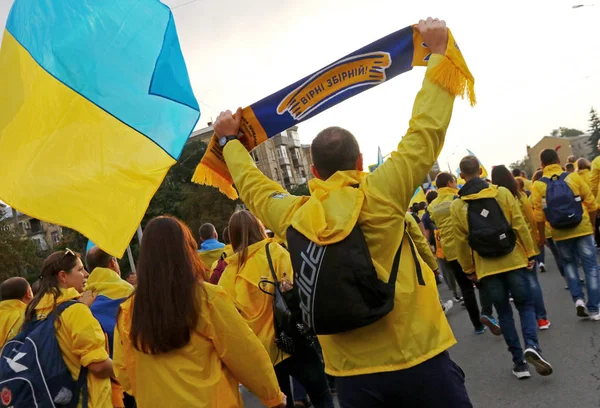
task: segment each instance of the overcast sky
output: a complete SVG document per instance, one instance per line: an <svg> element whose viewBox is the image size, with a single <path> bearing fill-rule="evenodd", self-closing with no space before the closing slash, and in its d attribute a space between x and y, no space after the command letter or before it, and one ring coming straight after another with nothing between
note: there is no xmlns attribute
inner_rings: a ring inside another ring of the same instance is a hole
<svg viewBox="0 0 600 408"><path fill-rule="evenodd" d="M413 2L393 0L253 0L198 0L186 5L191 0L164 0L172 7L193 87L202 109L200 128L225 109L248 105L315 71L341 57L381 37L430 15L445 19L458 41L476 81L478 105L471 109L466 101L457 101L440 163L445 170L447 160L453 170L467 148L473 151L485 165L506 164L525 156L527 143L532 145L559 125L587 130L590 106L600 107L600 36L596 25L600 15L600 6L571 9L579 0L505 0L501 2L466 0L421 0ZM414 97L420 86L424 71L422 67L409 72L349 100L300 125L299 132L303 142L309 143L319 130L332 125L343 126L356 134L368 164L376 161L377 145L385 153L392 151L406 130ZM0 0L0 24L4 25L12 0Z"/></svg>

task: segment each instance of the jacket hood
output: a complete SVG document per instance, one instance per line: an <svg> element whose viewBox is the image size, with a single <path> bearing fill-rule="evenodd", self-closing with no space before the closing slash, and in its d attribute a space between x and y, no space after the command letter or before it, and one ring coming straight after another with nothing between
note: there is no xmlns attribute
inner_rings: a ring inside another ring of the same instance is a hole
<svg viewBox="0 0 600 408"><path fill-rule="evenodd" d="M0 312L4 312L18 310L23 310L23 311L27 308L27 304L24 303L20 300L16 299L12 299L10 300L0 301Z"/></svg>
<svg viewBox="0 0 600 408"><path fill-rule="evenodd" d="M498 187L489 183L478 177L470 180L458 191L458 194L462 200L473 200L485 198L495 198L498 193L497 189Z"/></svg>
<svg viewBox="0 0 600 408"><path fill-rule="evenodd" d="M66 302L72 300L78 299L81 295L77 290L73 288L67 289L60 289L60 294L58 298L56 298L56 304L55 306L54 295L51 293L47 293L41 298L39 303L37 304L35 308L37 316L40 320L44 318L54 310L54 307Z"/></svg>
<svg viewBox="0 0 600 408"><path fill-rule="evenodd" d="M132 285L120 278L120 276L113 270L106 268L95 268L90 275L85 286L85 290L94 290L98 291L98 294L113 299L118 299L127 297L132 293L134 289Z"/></svg>
<svg viewBox="0 0 600 408"><path fill-rule="evenodd" d="M247 259L252 258L255 254L261 250L269 243L273 242L273 239L266 239L253 244L248 247L248 254ZM227 265L238 266L239 262L240 253L233 253L227 257Z"/></svg>
<svg viewBox="0 0 600 408"><path fill-rule="evenodd" d="M356 187L361 184L367 174L359 171L339 171L326 180L313 179L309 181L311 196L294 215L292 222L293 227L312 241L322 245L329 245L345 239L350 233L357 222L364 200L364 194L361 189Z"/></svg>

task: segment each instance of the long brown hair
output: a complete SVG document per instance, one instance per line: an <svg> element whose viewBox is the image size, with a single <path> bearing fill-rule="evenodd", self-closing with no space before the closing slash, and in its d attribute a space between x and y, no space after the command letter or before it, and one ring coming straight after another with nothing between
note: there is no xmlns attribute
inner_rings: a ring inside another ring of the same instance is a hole
<svg viewBox="0 0 600 408"><path fill-rule="evenodd" d="M239 269L243 266L247 260L248 254L248 247L267 238L264 226L252 213L246 210L235 212L231 217L229 223L229 235L231 240L231 244L235 253L239 253Z"/></svg>
<svg viewBox="0 0 600 408"><path fill-rule="evenodd" d="M514 177L510 171L503 165L497 165L492 170L492 183L498 186L501 186L506 188L512 193L515 198L519 198L521 193L519 189L518 185Z"/></svg>
<svg viewBox="0 0 600 408"><path fill-rule="evenodd" d="M69 250L55 252L46 258L43 264L40 275L39 287L35 293L33 300L27 305L25 316L25 321L30 322L36 318L36 313L35 309L42 299L47 293L51 293L54 298L54 308L56 308L57 300L61 293L58 278L59 271L64 271L70 274L73 269L78 265L77 260L80 259L79 255Z"/></svg>
<svg viewBox="0 0 600 408"><path fill-rule="evenodd" d="M200 313L197 295L197 284L202 281L204 268L197 254L198 246L189 228L177 218L162 215L151 220L145 228L138 260L137 273L138 283L135 293L130 338L135 348L147 354L161 354L183 347L189 343L192 331L196 328Z"/></svg>

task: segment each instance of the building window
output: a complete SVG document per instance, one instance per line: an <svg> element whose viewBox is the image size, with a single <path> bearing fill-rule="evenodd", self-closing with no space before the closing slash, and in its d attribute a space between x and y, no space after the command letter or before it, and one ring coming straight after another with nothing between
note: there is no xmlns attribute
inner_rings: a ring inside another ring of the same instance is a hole
<svg viewBox="0 0 600 408"><path fill-rule="evenodd" d="M56 231L55 231L51 233L52 242L55 244L58 244L60 240L59 235L60 234Z"/></svg>

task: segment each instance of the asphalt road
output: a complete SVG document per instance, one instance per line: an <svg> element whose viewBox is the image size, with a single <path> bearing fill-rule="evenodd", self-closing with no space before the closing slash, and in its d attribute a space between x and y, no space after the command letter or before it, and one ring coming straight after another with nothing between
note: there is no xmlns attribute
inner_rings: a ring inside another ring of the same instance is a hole
<svg viewBox="0 0 600 408"><path fill-rule="evenodd" d="M549 319L552 324L549 330L540 332L539 337L544 356L553 365L554 373L548 377L540 377L531 366L532 378L525 380L517 380L512 374L512 359L502 336L497 337L488 332L482 335L475 335L465 307L456 304L448 314L448 318L458 342L450 351L451 357L465 370L467 387L474 407L495 408L546 408L550 407L563 408L585 408L600 407L600 322L593 322L582 320L575 315L574 305L549 251L546 252L548 272L539 274ZM263 406L249 396L245 396L246 408L257 408ZM452 295L443 283L439 287L442 298L447 299ZM517 310L513 310L519 333L520 329Z"/></svg>

